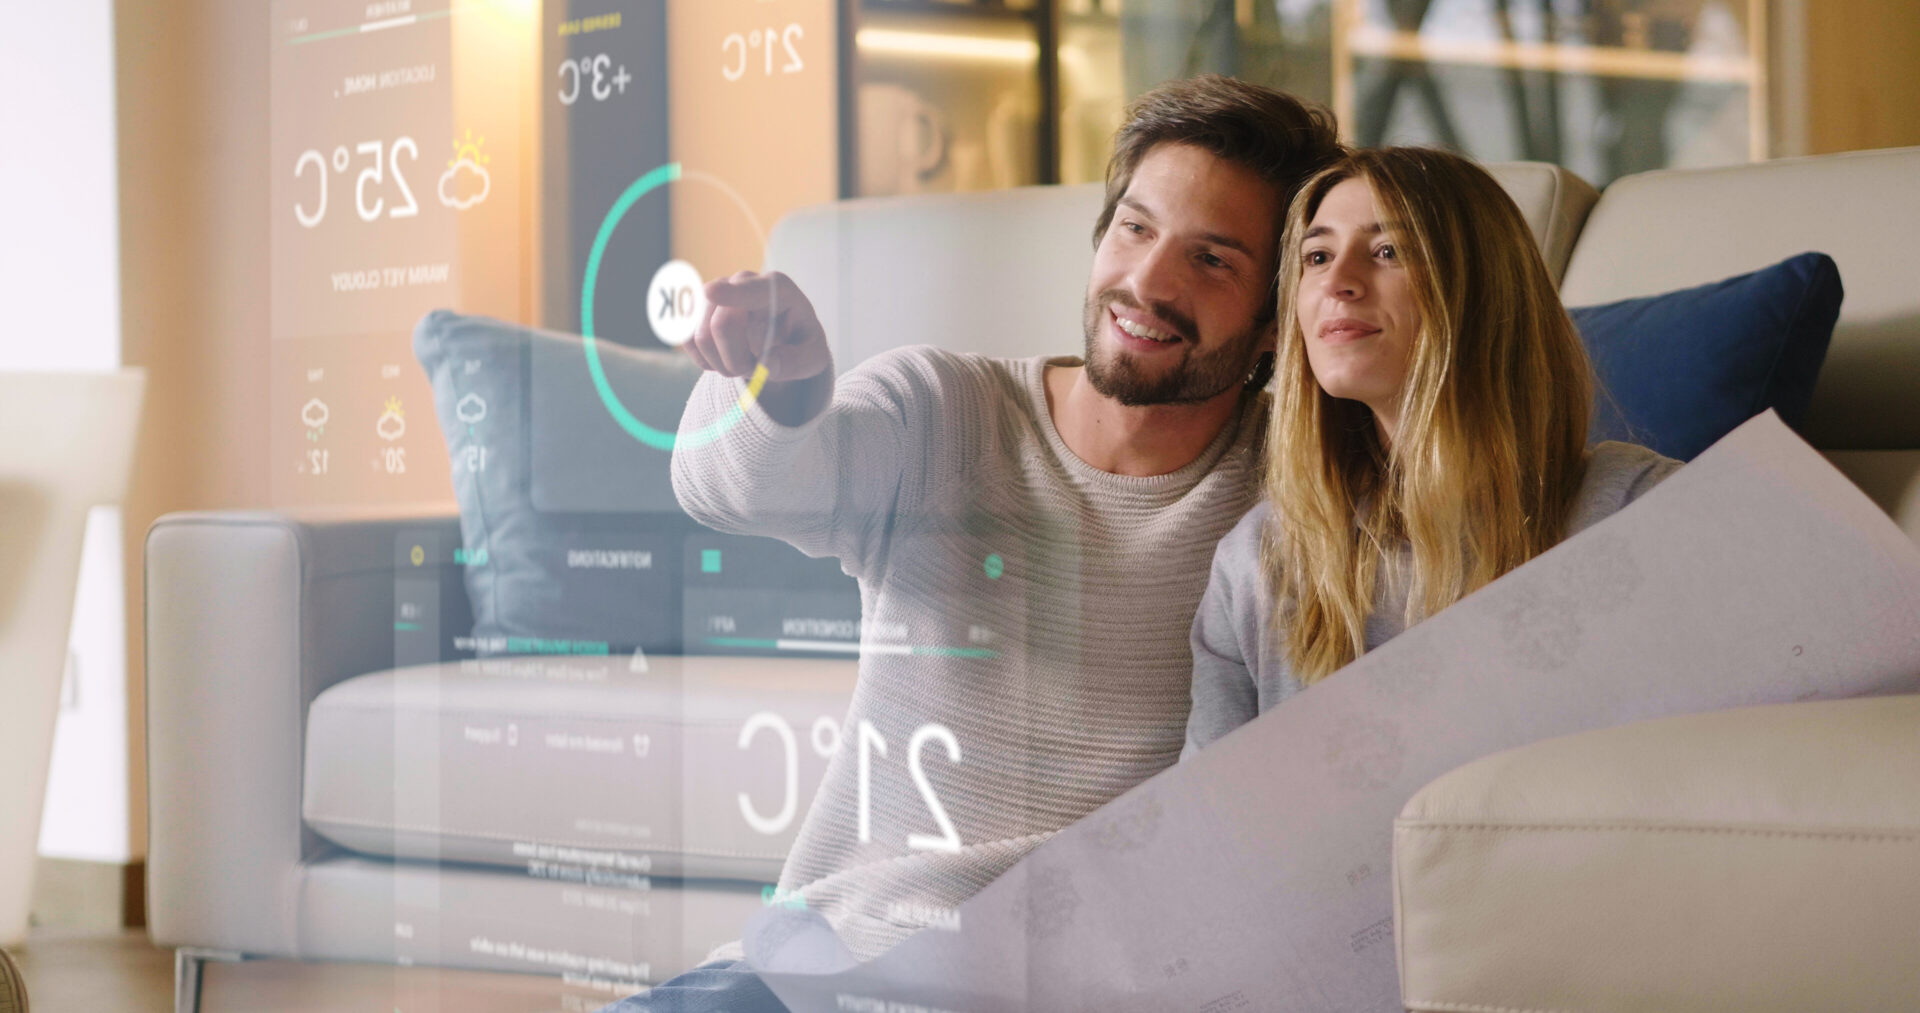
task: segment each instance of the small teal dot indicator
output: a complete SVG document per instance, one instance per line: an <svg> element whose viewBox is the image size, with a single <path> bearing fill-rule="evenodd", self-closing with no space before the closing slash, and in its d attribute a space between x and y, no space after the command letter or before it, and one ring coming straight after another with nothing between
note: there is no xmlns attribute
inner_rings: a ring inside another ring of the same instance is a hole
<svg viewBox="0 0 1920 1013"><path fill-rule="evenodd" d="M701 573L722 573L722 552L718 549L702 549L701 554Z"/></svg>
<svg viewBox="0 0 1920 1013"><path fill-rule="evenodd" d="M1005 570L1005 563L1003 557L995 553L985 557L983 568L987 577L997 581L1003 574Z"/></svg>

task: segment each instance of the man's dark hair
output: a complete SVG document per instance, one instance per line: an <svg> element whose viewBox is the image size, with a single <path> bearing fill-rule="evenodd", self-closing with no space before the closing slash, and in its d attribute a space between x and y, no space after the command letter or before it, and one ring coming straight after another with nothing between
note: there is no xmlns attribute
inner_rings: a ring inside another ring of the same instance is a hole
<svg viewBox="0 0 1920 1013"><path fill-rule="evenodd" d="M1105 203L1092 235L1096 247L1103 238L1140 162L1151 149L1163 143L1189 144L1249 169L1279 190L1273 234L1278 241L1293 192L1309 177L1342 154L1333 117L1326 110L1265 87L1214 74L1166 83L1141 96L1129 109L1125 123L1117 133L1107 171Z"/></svg>

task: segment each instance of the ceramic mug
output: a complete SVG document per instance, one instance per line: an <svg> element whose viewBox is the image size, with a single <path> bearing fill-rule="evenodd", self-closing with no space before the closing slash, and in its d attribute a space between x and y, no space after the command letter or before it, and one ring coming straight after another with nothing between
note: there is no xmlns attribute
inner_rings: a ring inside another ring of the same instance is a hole
<svg viewBox="0 0 1920 1013"><path fill-rule="evenodd" d="M910 88L888 83L863 84L859 91L859 171L860 193L872 196L920 192L947 164L950 130L945 115Z"/></svg>

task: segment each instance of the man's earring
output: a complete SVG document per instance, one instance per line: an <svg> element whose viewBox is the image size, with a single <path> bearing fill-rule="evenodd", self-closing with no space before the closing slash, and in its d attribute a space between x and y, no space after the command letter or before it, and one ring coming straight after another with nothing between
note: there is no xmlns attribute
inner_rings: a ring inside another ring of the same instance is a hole
<svg viewBox="0 0 1920 1013"><path fill-rule="evenodd" d="M1267 351L1260 354L1243 388L1251 393L1264 389L1271 380L1275 371L1276 353L1272 351Z"/></svg>

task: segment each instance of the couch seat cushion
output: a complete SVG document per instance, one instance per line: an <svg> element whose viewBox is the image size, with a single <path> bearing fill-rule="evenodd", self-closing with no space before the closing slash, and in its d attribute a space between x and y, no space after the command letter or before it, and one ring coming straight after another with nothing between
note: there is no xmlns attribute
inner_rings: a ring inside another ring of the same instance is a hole
<svg viewBox="0 0 1920 1013"><path fill-rule="evenodd" d="M1415 795L1394 825L1394 887L1404 1003L1409 1010L1603 1011L1740 1010L1744 1013L1907 1009L1920 990L1920 695L1769 706L1651 721L1555 739L1484 758L1441 777Z"/></svg>
<svg viewBox="0 0 1920 1013"><path fill-rule="evenodd" d="M316 698L308 715L302 812L310 828L343 847L370 854L515 867L536 875L614 886L650 875L774 881L822 774L837 734L857 670L852 660L709 657L650 657L642 667L626 657L499 658L406 668L360 676L335 685Z"/></svg>

